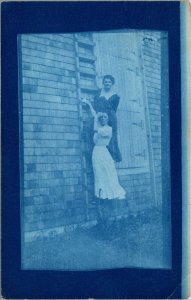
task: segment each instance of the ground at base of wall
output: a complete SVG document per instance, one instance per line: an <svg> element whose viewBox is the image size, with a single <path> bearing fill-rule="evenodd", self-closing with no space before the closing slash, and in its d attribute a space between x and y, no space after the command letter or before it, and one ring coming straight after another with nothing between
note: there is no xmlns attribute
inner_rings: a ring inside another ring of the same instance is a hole
<svg viewBox="0 0 191 300"><path fill-rule="evenodd" d="M109 223L107 229L97 225L91 228L78 229L69 233L54 237L50 237L40 241L31 242L24 245L22 260L23 269L50 270L87 270L113 268L128 267L157 268L164 268L168 267L164 263L163 235L162 216L160 212L156 210L150 210L146 213L115 221Z"/></svg>

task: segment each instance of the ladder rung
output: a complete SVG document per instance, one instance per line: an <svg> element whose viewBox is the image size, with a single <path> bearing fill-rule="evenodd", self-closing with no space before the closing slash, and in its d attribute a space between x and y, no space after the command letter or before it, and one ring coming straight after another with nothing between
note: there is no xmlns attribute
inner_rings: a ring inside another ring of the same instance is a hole
<svg viewBox="0 0 191 300"><path fill-rule="evenodd" d="M79 53L78 56L80 60L87 61L96 61L96 57L92 55L85 54L81 53Z"/></svg>
<svg viewBox="0 0 191 300"><path fill-rule="evenodd" d="M79 37L78 36L77 41L79 45L82 44L80 45L88 47L92 47L96 44L92 41L90 39L89 41L86 39Z"/></svg>
<svg viewBox="0 0 191 300"><path fill-rule="evenodd" d="M84 86L80 86L80 89L83 91L89 91L94 92L98 91L98 88L96 87L90 87Z"/></svg>
<svg viewBox="0 0 191 300"><path fill-rule="evenodd" d="M79 68L80 75L86 75L84 76L88 75L87 76L95 77L97 75L95 71L90 69L88 70L83 70Z"/></svg>

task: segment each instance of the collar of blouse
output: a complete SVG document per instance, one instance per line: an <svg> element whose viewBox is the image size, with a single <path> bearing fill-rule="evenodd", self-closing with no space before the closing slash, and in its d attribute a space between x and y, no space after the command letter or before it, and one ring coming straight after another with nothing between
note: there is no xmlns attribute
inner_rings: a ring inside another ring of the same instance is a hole
<svg viewBox="0 0 191 300"><path fill-rule="evenodd" d="M113 90L113 89L108 90L110 91L106 91L102 88L101 90L100 97L103 97L107 100L112 96L115 94L116 94Z"/></svg>

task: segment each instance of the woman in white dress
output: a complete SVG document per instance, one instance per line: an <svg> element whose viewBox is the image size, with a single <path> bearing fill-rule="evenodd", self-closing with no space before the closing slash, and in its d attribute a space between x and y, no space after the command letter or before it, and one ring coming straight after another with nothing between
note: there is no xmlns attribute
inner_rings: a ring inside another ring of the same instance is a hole
<svg viewBox="0 0 191 300"><path fill-rule="evenodd" d="M94 147L92 155L92 162L94 174L94 184L95 196L100 199L106 199L110 200L117 199L125 199L126 192L119 183L118 177L114 161L110 153L107 148L108 145L112 137L112 127L108 126L108 117L107 113L102 113L100 112L96 114L95 110L94 110L90 101L84 99L83 102L89 105L92 114L94 118Z"/></svg>

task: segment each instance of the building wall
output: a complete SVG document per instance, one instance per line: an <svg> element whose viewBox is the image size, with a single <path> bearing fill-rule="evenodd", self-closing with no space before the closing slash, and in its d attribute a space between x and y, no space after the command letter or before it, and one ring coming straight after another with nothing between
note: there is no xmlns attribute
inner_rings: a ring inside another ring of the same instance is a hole
<svg viewBox="0 0 191 300"><path fill-rule="evenodd" d="M161 79L162 75L161 64L161 38L162 36L160 32L144 32L142 36L144 41L142 45L143 61L143 65L145 78L147 97L148 104L150 116L150 122L152 143L154 166L156 201L160 206L162 199L162 194L161 159L161 103L163 99L161 99Z"/></svg>
<svg viewBox="0 0 191 300"><path fill-rule="evenodd" d="M77 91L76 90L76 68L73 35L61 36L63 35L22 35L20 42L20 46L22 49L21 66L22 72L22 97L21 102L23 121L24 173L23 176L24 184L23 215L24 232L33 232L61 226L71 223L84 221L86 217L86 212L84 200L84 192L82 186L82 174L81 151L79 119Z"/></svg>
<svg viewBox="0 0 191 300"><path fill-rule="evenodd" d="M87 94L88 86L91 94L97 88L96 81L91 78L96 74L95 66L92 58L94 54L94 44L85 36L89 47L85 45L82 35L80 44L76 41L76 37L72 34L64 35L58 34L34 35L21 35L19 45L21 50L20 69L20 87L21 129L23 156L23 162L21 157L23 190L23 199L21 199L22 219L24 238L28 241L44 235L63 231L66 226L73 228L77 224L96 219L96 209L92 207L90 202L93 194L93 183L92 170L89 161L86 165L88 172L84 172L84 146L82 142L82 120L88 117L86 112L81 112L79 97ZM160 196L161 186L160 151L160 50L158 46L144 43L143 47L145 80L147 88L152 136L152 145L154 156L154 165L157 195ZM118 214L122 215L128 212L133 213L152 206L151 176L150 172L131 172L119 170L119 177L121 184L127 189L128 209L123 206L118 208ZM86 62L86 55L89 57Z"/></svg>

